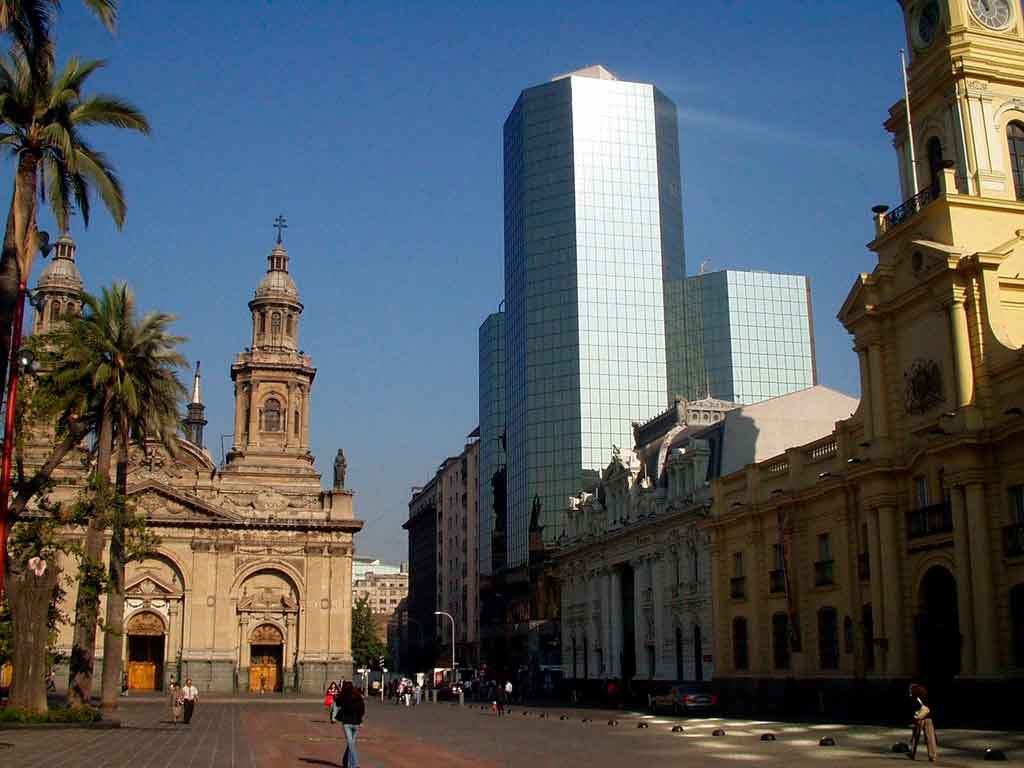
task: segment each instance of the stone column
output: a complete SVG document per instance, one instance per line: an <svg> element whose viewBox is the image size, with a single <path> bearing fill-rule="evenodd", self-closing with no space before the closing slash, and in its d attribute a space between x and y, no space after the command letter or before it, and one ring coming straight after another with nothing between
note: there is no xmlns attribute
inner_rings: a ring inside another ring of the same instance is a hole
<svg viewBox="0 0 1024 768"><path fill-rule="evenodd" d="M646 622L644 618L644 610L642 606L644 585L645 561L641 559L633 562L634 572L633 590L634 594L633 612L634 642L634 654L635 676L639 677L647 672L646 634Z"/></svg>
<svg viewBox="0 0 1024 768"><path fill-rule="evenodd" d="M949 312L953 345L953 355L956 390L956 404L958 408L968 405L971 401L973 396L973 367L971 355L969 335L965 306L963 300L954 300L949 306Z"/></svg>
<svg viewBox="0 0 1024 768"><path fill-rule="evenodd" d="M868 351L871 400L871 408L874 425L874 435L883 438L888 436L887 421L887 412L884 389L885 380L881 347L879 343L875 342L869 345Z"/></svg>
<svg viewBox="0 0 1024 768"><path fill-rule="evenodd" d="M989 525L985 512L984 486L979 482L973 482L966 485L966 514L970 527L969 543L972 572L973 613L976 654L976 670L978 674L989 675L997 673L996 636L997 632L995 610Z"/></svg>
<svg viewBox="0 0 1024 768"><path fill-rule="evenodd" d="M888 647L885 658L886 674L892 676L905 674L905 660L903 646L903 592L900 571L900 563L903 553L903 541L897 519L898 510L894 504L883 504L878 507L878 514L880 533L880 552L882 560L882 579L885 596L885 630Z"/></svg>
<svg viewBox="0 0 1024 768"><path fill-rule="evenodd" d="M861 399L864 435L864 440L869 441L873 440L874 430L872 399L872 391L870 385L869 362L867 350L861 346L857 351L859 362L861 391L862 395Z"/></svg>
<svg viewBox="0 0 1024 768"><path fill-rule="evenodd" d="M612 654L611 663L612 676L620 676L622 672L621 656L623 651L622 593L621 570L613 567L609 573L611 649Z"/></svg>
<svg viewBox="0 0 1024 768"><path fill-rule="evenodd" d="M663 580L664 560L663 555L657 554L650 560L653 601L655 665L654 677L661 675L664 664L662 656L664 628L664 589Z"/></svg>
<svg viewBox="0 0 1024 768"><path fill-rule="evenodd" d="M886 637L885 620L885 598L882 577L883 566L881 552L878 513L877 509L867 509L866 514L868 533L868 539L867 543L870 574L869 578L872 609L873 634L875 638ZM881 672L883 657L876 652L875 673Z"/></svg>
<svg viewBox="0 0 1024 768"><path fill-rule="evenodd" d="M961 673L967 675L973 674L975 670L975 650L971 596L972 587L971 570L971 559L969 547L969 528L964 496L964 488L954 487L950 489L953 523L955 574L957 589L957 603L959 626L963 640L961 648Z"/></svg>
<svg viewBox="0 0 1024 768"><path fill-rule="evenodd" d="M235 388L235 411L233 443L236 449L240 448L244 445L243 440L243 433L245 429L244 415L245 411L246 393L246 385L242 383L236 383Z"/></svg>
<svg viewBox="0 0 1024 768"><path fill-rule="evenodd" d="M611 572L606 569L598 575L598 584L601 602L600 613L600 619L602 631L602 664L601 674L606 677L611 676L612 664L612 655L611 604L610 600L611 592Z"/></svg>

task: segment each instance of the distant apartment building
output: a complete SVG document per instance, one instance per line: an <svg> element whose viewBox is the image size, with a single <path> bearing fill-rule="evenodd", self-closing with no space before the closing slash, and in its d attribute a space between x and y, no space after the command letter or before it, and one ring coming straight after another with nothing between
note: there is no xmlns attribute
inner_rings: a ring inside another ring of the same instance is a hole
<svg viewBox="0 0 1024 768"><path fill-rule="evenodd" d="M683 329L679 352L684 373L675 396L685 399L712 397L743 404L750 404L811 387L817 383L817 378L809 280L806 276L755 271L725 270L686 278L683 287Z"/></svg>
<svg viewBox="0 0 1024 768"><path fill-rule="evenodd" d="M393 619L409 590L409 577L407 563L398 566L384 564L377 560L371 560L367 563L368 558L356 558L364 562L353 563L353 605L365 597L374 616L378 637L383 641L387 641L387 626Z"/></svg>
<svg viewBox="0 0 1024 768"><path fill-rule="evenodd" d="M450 614L454 623L456 658L460 664L476 664L479 652L478 527L478 493L479 431L474 429L460 454L446 459L426 486L414 490L409 519L403 526L409 532L410 586L407 617L414 628L405 632L406 645L411 657L420 659L420 669L451 658L452 626L447 617L434 615L435 610Z"/></svg>

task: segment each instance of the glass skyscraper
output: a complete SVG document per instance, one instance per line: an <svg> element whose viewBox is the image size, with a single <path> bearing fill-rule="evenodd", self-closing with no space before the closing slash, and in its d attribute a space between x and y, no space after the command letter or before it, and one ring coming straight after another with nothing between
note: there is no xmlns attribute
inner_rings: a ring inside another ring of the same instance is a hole
<svg viewBox="0 0 1024 768"><path fill-rule="evenodd" d="M486 575L492 574L491 546L495 512L492 480L496 472L505 465L505 454L503 444L505 423L505 357L504 353L505 333L504 312L489 314L479 329L479 429L480 433L478 511L478 573Z"/></svg>
<svg viewBox="0 0 1024 768"><path fill-rule="evenodd" d="M531 513L538 503L546 543L561 535L567 498L608 462L612 445L631 446L631 422L645 420L666 407L669 377L681 377L682 357L666 361L666 349L679 350L674 334L682 333L681 297L684 261L676 106L651 84L620 81L598 65L523 91L504 124L504 152L506 339L506 438L508 477L508 567L526 562Z"/></svg>
<svg viewBox="0 0 1024 768"><path fill-rule="evenodd" d="M817 383L809 279L802 275L726 270L689 277L684 282L682 297L684 340L681 346L685 374L682 385L673 394L687 400L708 396L739 403L748 404L809 387Z"/></svg>

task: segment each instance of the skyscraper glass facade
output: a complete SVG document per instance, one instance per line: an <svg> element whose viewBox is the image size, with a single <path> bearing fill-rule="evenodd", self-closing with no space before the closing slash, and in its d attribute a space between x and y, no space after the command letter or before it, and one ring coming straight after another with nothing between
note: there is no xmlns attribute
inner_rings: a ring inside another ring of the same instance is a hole
<svg viewBox="0 0 1024 768"><path fill-rule="evenodd" d="M801 275L727 270L686 278L683 292L684 341L681 348L684 371L683 386L676 388L676 395L688 399L709 396L739 403L748 404L809 387L817 382L809 279Z"/></svg>
<svg viewBox="0 0 1024 768"><path fill-rule="evenodd" d="M505 465L505 453L502 445L505 419L505 362L504 355L505 317L503 311L489 315L479 329L479 429L480 433L478 511L478 572L487 576L492 573L491 545L495 513L492 479L497 471Z"/></svg>
<svg viewBox="0 0 1024 768"><path fill-rule="evenodd" d="M506 427L508 476L508 566L526 562L531 510L537 501L546 543L561 535L567 498L607 463L611 446L631 444L631 421L648 419L665 407L668 382L666 359L666 282L684 277L677 128L674 105L651 85L575 74L523 91L505 124Z"/></svg>

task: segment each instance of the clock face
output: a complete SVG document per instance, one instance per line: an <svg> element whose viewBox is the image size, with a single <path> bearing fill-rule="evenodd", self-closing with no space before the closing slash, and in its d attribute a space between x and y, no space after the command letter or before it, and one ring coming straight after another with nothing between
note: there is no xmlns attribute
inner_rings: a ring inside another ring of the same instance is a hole
<svg viewBox="0 0 1024 768"><path fill-rule="evenodd" d="M997 30L1005 28L1010 23L1013 14L1011 0L969 0L970 9L979 22L990 29Z"/></svg>
<svg viewBox="0 0 1024 768"><path fill-rule="evenodd" d="M940 23L940 12L937 0L932 0L922 6L917 18L917 36L920 44L924 47L930 46L935 37L935 35Z"/></svg>

